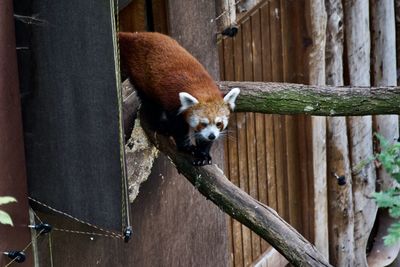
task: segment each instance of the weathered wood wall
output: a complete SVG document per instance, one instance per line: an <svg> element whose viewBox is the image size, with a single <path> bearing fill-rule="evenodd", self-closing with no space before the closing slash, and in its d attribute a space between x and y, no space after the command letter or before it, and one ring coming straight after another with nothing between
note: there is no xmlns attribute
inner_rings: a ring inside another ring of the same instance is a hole
<svg viewBox="0 0 400 267"><path fill-rule="evenodd" d="M373 154L372 131L380 131L391 140L398 136L398 116L354 117L328 118L327 130L328 136L327 166L325 162L325 119L312 120L304 116L293 117L252 114L236 114L232 120L230 136L227 141L227 172L232 180L255 197L275 208L307 237L319 244L320 250L328 254L327 228L329 220L329 247L332 263L339 266L349 265L366 266L366 250L372 249L371 255L382 254L380 257L372 256L367 261L382 264L383 255L389 255L385 262L390 262L398 248L385 249L376 242L366 244L375 219L376 209L375 202L368 197L376 188L375 168L371 164L359 172L350 171L362 160ZM392 2L381 3L356 1L336 1L332 0L319 7L315 6L319 1L265 1L247 16L241 18L239 34L233 39L224 39L220 46L222 77L226 80L252 80L324 83L340 85L346 84L377 85L395 85L394 66L395 53L394 32L394 7ZM257 238L237 222L230 221L233 266L246 266L269 247L261 242L261 250ZM345 176L347 183L340 187L334 175ZM387 188L387 179L384 173L378 169L379 177ZM312 8L323 8L318 14L312 14ZM317 53L326 53L326 75L324 70L325 56ZM370 61L372 56L372 71L370 77ZM385 217L380 215L381 223L385 223ZM316 15L322 20L316 24ZM326 9L328 18L322 16ZM329 192L323 183L328 183ZM311 64L319 64L318 69ZM317 123L320 131L315 131ZM327 21L326 35L324 25ZM329 204L325 201L329 196ZM315 137L319 138L319 145ZM307 181L305 186L302 181Z"/></svg>
<svg viewBox="0 0 400 267"><path fill-rule="evenodd" d="M247 113L236 113L231 119L227 138L226 173L233 182L254 197L273 208L310 240L314 239L313 206L313 172L311 148L311 118L304 116L284 116ZM304 1L265 1L239 23L239 33L233 39L225 38L220 44L221 77L225 80L250 81L280 81L300 83L308 83L307 50L311 43L306 22ZM231 246L233 266L249 266L271 247L248 229L230 218Z"/></svg>

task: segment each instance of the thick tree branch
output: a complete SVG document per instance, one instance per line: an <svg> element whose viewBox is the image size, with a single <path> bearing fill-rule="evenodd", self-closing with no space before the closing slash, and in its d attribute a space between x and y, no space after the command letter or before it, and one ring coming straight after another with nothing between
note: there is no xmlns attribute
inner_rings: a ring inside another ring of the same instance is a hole
<svg viewBox="0 0 400 267"><path fill-rule="evenodd" d="M228 214L248 227L268 242L285 256L290 262L296 266L331 266L321 254L316 250L317 249L287 223L272 209L254 199L231 183L219 168L215 166L194 167L186 154L178 153L169 138L157 134L151 131L142 114L141 119L142 126L150 140L155 144L158 149L168 156L175 165L178 171L184 175L204 196L213 202Z"/></svg>
<svg viewBox="0 0 400 267"><path fill-rule="evenodd" d="M236 111L243 112L255 112L277 114L304 114L330 116L338 116L351 115L355 116L362 115L389 114L400 114L400 87L341 87L315 86L298 84L280 83L252 82L234 82L227 81L218 83L222 91L226 92L235 87L239 87L241 91L237 101Z"/></svg>

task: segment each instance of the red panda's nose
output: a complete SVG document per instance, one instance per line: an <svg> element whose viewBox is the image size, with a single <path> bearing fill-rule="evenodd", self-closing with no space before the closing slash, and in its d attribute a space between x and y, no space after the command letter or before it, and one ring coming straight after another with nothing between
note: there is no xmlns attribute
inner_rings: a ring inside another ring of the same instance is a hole
<svg viewBox="0 0 400 267"><path fill-rule="evenodd" d="M216 137L212 132L208 137L209 140L214 140Z"/></svg>

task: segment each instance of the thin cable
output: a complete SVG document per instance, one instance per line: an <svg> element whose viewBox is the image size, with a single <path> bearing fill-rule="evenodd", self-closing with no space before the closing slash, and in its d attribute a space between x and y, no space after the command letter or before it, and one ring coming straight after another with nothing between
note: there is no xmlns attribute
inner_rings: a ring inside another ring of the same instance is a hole
<svg viewBox="0 0 400 267"><path fill-rule="evenodd" d="M58 210L37 200L30 197L28 197L28 199L40 205L49 209L50 210L65 216L78 222L85 225L89 226L98 230L106 233L113 236L120 236L122 239L122 235L118 233L112 232L114 231L109 231L97 226L79 219L71 215L64 212Z"/></svg>
<svg viewBox="0 0 400 267"><path fill-rule="evenodd" d="M31 240L25 247L22 251L23 252L24 252L31 246L33 241ZM3 267L7 267L9 266L16 261L16 258L13 259L8 263ZM41 231L38 233L37 232L36 238L42 234L43 230Z"/></svg>
<svg viewBox="0 0 400 267"><path fill-rule="evenodd" d="M79 234L93 236L109 237L112 238L122 239L122 236L120 235L113 235L98 233L93 232L89 232L74 230L65 229L57 228L53 228L53 230L58 231L75 234Z"/></svg>

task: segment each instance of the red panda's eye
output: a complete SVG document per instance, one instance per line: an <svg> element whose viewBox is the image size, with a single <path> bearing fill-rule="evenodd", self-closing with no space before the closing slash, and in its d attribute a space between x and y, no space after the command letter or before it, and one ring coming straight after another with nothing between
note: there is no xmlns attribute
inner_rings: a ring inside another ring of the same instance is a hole
<svg viewBox="0 0 400 267"><path fill-rule="evenodd" d="M222 122L217 122L216 125L218 128L222 127Z"/></svg>
<svg viewBox="0 0 400 267"><path fill-rule="evenodd" d="M208 124L203 122L204 123L199 124L202 125L200 126L204 128L208 126Z"/></svg>

